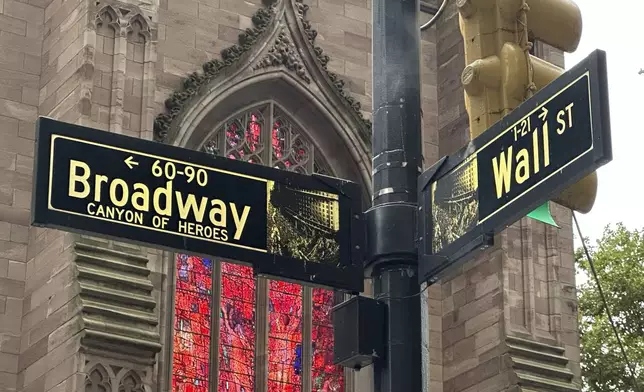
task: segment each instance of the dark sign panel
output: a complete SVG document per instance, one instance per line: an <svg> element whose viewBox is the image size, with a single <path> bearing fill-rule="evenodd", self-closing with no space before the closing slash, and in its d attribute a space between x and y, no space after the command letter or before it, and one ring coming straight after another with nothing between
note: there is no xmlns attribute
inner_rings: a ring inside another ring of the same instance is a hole
<svg viewBox="0 0 644 392"><path fill-rule="evenodd" d="M212 156L207 154L55 121L41 117L38 124L34 193L33 224L92 233L182 252L230 259L252 264L258 273L359 292L363 286L361 253L363 233L359 217L361 213L360 191L357 184L325 176L308 176Z"/></svg>
<svg viewBox="0 0 644 392"><path fill-rule="evenodd" d="M441 271L454 261L456 255L463 257L470 246L478 247L491 235L503 229L612 159L607 89L605 53L597 50L585 60L540 91L457 153L444 159L421 178L422 200L426 214L419 220L424 237L422 254L433 255L433 262L425 263L425 275L431 275Z"/></svg>

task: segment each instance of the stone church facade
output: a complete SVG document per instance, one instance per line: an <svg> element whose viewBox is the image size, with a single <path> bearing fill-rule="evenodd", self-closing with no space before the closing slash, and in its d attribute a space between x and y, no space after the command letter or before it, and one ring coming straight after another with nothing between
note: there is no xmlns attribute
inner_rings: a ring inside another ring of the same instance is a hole
<svg viewBox="0 0 644 392"><path fill-rule="evenodd" d="M360 392L372 391L371 369L345 370L331 365L330 307L345 297L341 293L253 276L249 268L222 260L191 257L98 238L29 226L35 130L38 115L301 173L319 172L356 181L363 186L365 207L370 200L371 0L0 0L0 391L59 392L245 391ZM578 391L580 382L577 313L570 211L552 205L560 230L524 218L496 237L496 245L431 287L422 298L428 322L422 344L429 357L426 381L430 391ZM422 33L422 75L423 151L426 167L462 146L469 136L460 77L465 62L455 6L452 2L436 25ZM562 65L563 54L536 42L535 54ZM427 21L439 4L423 2L419 22ZM365 296L371 294L367 279Z"/></svg>

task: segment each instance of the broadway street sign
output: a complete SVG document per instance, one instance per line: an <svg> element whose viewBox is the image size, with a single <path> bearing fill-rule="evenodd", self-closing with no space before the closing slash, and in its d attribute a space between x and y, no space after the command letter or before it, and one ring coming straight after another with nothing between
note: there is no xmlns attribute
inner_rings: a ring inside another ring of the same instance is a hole
<svg viewBox="0 0 644 392"><path fill-rule="evenodd" d="M179 252L224 258L252 264L257 273L358 292L363 288L362 255L364 232L361 221L361 196L358 184L325 176L309 176L213 156L208 154L64 123L41 117L38 123L32 220L34 225L95 234Z"/></svg>
<svg viewBox="0 0 644 392"><path fill-rule="evenodd" d="M421 262L421 281L436 277L441 271L481 246L485 246L493 235L521 218L612 159L605 53L598 50L572 69L562 75L458 152L443 159L421 176L419 186L422 209L419 218L419 232L422 237L419 255Z"/></svg>

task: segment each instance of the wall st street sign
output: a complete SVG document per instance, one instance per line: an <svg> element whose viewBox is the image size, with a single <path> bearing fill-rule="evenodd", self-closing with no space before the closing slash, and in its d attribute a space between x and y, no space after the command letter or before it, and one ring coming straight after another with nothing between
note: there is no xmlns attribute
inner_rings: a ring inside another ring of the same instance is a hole
<svg viewBox="0 0 644 392"><path fill-rule="evenodd" d="M65 123L42 117L38 121L32 217L34 225L95 234L165 249L199 255L220 257L252 264L257 273L358 292L363 288L362 255L364 232L361 221L361 197L358 184L325 176L309 176L213 156L208 154Z"/></svg>
<svg viewBox="0 0 644 392"><path fill-rule="evenodd" d="M486 245L494 235L612 159L605 53L597 50L576 66L562 75L458 152L441 160L421 176L419 183L421 210L419 217L419 232L422 237L419 253L421 281L436 278L445 268L463 259L475 249Z"/></svg>

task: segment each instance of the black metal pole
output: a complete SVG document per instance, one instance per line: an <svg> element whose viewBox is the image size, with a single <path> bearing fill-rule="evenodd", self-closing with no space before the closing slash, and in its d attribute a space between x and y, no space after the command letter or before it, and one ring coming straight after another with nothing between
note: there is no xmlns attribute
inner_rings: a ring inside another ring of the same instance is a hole
<svg viewBox="0 0 644 392"><path fill-rule="evenodd" d="M421 329L420 302L415 234L417 203L417 178L422 169L420 87L420 32L418 22L419 0L373 0L373 155L372 166L373 206L367 213L368 245L367 267L371 268L376 298L387 303L386 353L374 362L374 383L376 392L420 392L422 388Z"/></svg>

